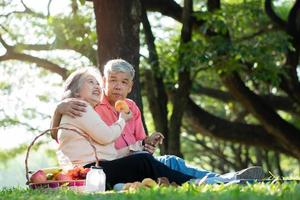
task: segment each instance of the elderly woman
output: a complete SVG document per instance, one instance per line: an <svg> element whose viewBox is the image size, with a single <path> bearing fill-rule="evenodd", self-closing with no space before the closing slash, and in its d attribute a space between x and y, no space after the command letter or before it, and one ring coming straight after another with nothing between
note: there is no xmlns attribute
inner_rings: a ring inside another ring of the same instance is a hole
<svg viewBox="0 0 300 200"><path fill-rule="evenodd" d="M73 118L67 115L63 115L59 126L67 128L74 128L83 134L89 136L94 141L93 144L96 148L96 152L100 154L100 159L107 160L117 159L117 152L114 146L114 142L120 135L125 125L125 121L131 118L130 114L120 113L119 118L113 125L109 126L102 120L94 110L94 108L100 101L102 93L98 82L95 75L101 76L95 69L89 68L85 68L76 71L69 76L65 83L63 99L68 98L77 98L81 101L87 103L86 112L81 117ZM69 160L74 164L84 165L95 161L95 156L91 146L85 138L73 131L69 130L61 129L58 133L59 149L63 155L66 155ZM60 160L60 164L64 164L62 160Z"/></svg>
<svg viewBox="0 0 300 200"><path fill-rule="evenodd" d="M63 115L61 119L60 126L68 128L74 128L84 134L89 136L92 140L93 145L95 146L97 155L100 159L100 165L106 174L108 186L112 186L117 183L124 182L129 182L140 181L146 178L156 179L159 177L167 177L171 182L175 182L180 185L194 177L192 177L173 170L154 159L153 155L144 153L138 154L134 154L123 158L119 158L114 145L114 140L119 137L124 127L126 122L132 115L120 112L118 121L109 126L105 123L93 109L100 101L102 93L94 71L85 68L73 72L68 78L65 83L64 98L77 98L84 102L87 102L86 112L82 113L80 117L73 118L67 115ZM87 167L95 165L95 158L93 149L85 138L72 131L63 129L58 132L59 149L64 158L68 158L74 165L81 165Z"/></svg>

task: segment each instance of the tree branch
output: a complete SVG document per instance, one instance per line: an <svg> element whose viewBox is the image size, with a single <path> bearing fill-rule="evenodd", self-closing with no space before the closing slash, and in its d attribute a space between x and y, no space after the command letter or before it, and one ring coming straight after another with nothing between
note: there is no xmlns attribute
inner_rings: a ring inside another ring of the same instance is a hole
<svg viewBox="0 0 300 200"><path fill-rule="evenodd" d="M75 15L77 15L78 9L78 5L77 0L73 0L71 1L72 13Z"/></svg>
<svg viewBox="0 0 300 200"><path fill-rule="evenodd" d="M149 11L155 12L159 12L163 15L170 17L176 20L177 21L182 23L182 18L183 8L173 0L140 0L143 4L144 5L146 10ZM198 26L202 25L204 22L203 20L199 20L193 15L191 15L191 19L192 23ZM200 13L198 12L192 12L195 13Z"/></svg>
<svg viewBox="0 0 300 200"><path fill-rule="evenodd" d="M20 44L20 43L15 45L15 49L31 50L38 51L50 50L59 49L67 49L65 48L53 48L53 45L51 44Z"/></svg>
<svg viewBox="0 0 300 200"><path fill-rule="evenodd" d="M157 11L161 13L163 15L168 16L176 20L181 22L182 20L182 14L183 10L182 7L173 0L141 0L142 5L143 4L147 11Z"/></svg>
<svg viewBox="0 0 300 200"><path fill-rule="evenodd" d="M1 33L0 35L0 40L1 44L5 47L7 51L6 52L3 56L0 56L0 63L1 61L12 60L17 60L34 63L43 68L50 71L58 74L64 79L68 78L67 77L67 70L63 68L60 67L60 66L45 59L40 58L29 55L28 54L20 53L15 52L16 46L11 46L6 43L1 36ZM43 46L41 45L28 45L32 47L34 47L33 46L41 48Z"/></svg>
<svg viewBox="0 0 300 200"><path fill-rule="evenodd" d="M28 44L18 43L13 46L8 45L3 39L0 33L0 43L2 43L5 48L9 51L15 52L17 50L19 52L23 50L32 50L36 51L47 50L55 50L60 49L64 50L69 49L67 50L72 50L79 53L84 56L86 56L94 65L96 61L93 55L96 55L96 52L92 47L90 52L90 50L87 46L75 47L66 44L63 46L56 45L57 42L55 40L53 43L49 44ZM4 30L10 35L14 35L11 33L4 27L0 24L0 27Z"/></svg>
<svg viewBox="0 0 300 200"><path fill-rule="evenodd" d="M0 56L0 61L11 60L17 60L34 63L43 68L50 71L60 75L64 79L68 78L67 77L67 70L63 68L62 68L58 65L51 62L45 59L38 58L30 55L19 53L11 52L9 52L2 56Z"/></svg>
<svg viewBox="0 0 300 200"><path fill-rule="evenodd" d="M281 96L269 95L261 95L261 97L273 107L277 109L286 111L288 112L299 116L300 115L299 111L296 110L296 108L290 98ZM205 87L199 86L193 87L192 92L192 93L196 95L202 94L220 100L224 102L230 102L237 101L230 93L219 90L212 88Z"/></svg>
<svg viewBox="0 0 300 200"><path fill-rule="evenodd" d="M11 12L10 12L6 14L1 14L0 17L8 18L10 15L14 14L18 14L25 13L25 11L13 11Z"/></svg>
<svg viewBox="0 0 300 200"><path fill-rule="evenodd" d="M272 4L272 0L265 0L265 9L266 13L273 22L278 26L283 29L285 29L286 25L286 22L277 15L274 10Z"/></svg>
<svg viewBox="0 0 300 200"><path fill-rule="evenodd" d="M208 11L211 12L215 11L216 10L220 9L221 5L220 0L208 0L207 3Z"/></svg>
<svg viewBox="0 0 300 200"><path fill-rule="evenodd" d="M189 98L186 108L185 113L185 118L190 127L192 127L195 131L197 133L227 141L236 142L247 145L258 146L269 149L282 152L295 157L295 155L288 149L283 148L276 140L272 135L268 134L262 126L258 125L250 125L242 123L236 122L230 122L224 119L222 119L211 114L204 110L199 106L195 104L193 100Z"/></svg>
<svg viewBox="0 0 300 200"><path fill-rule="evenodd" d="M196 144L197 144L201 145L204 149L204 152L208 155L214 155L219 159L221 160L228 165L232 166L233 168L237 168L237 165L233 162L226 158L228 158L228 156L227 156L222 152L212 148L206 145L206 143L202 140L196 138L193 140L187 137L185 139Z"/></svg>
<svg viewBox="0 0 300 200"><path fill-rule="evenodd" d="M46 16L44 14L35 12L26 5L23 0L21 0L21 2L25 9L23 13L33 14L34 15L38 17L45 18Z"/></svg>
<svg viewBox="0 0 300 200"><path fill-rule="evenodd" d="M4 47L8 50L7 51L11 50L12 48L12 46L8 45L3 39L0 33L0 42L3 46Z"/></svg>
<svg viewBox="0 0 300 200"><path fill-rule="evenodd" d="M223 82L228 89L231 94L242 104L244 108L253 114L260 122L270 135L277 139L276 140L280 141L283 146L287 149L291 151L294 155L300 158L300 131L296 127L282 119L274 110L274 109L259 96L252 92L249 88L245 86L243 82L239 76L236 72L232 72L222 76Z"/></svg>
<svg viewBox="0 0 300 200"><path fill-rule="evenodd" d="M50 8L52 1L53 0L49 0L47 4L47 17L51 16L50 15Z"/></svg>
<svg viewBox="0 0 300 200"><path fill-rule="evenodd" d="M233 43L237 43L252 39L256 37L257 36L262 35L266 33L272 32L273 31L278 30L278 28L273 26L269 26L265 28L257 31L257 32L251 34L240 38L238 38L232 41Z"/></svg>

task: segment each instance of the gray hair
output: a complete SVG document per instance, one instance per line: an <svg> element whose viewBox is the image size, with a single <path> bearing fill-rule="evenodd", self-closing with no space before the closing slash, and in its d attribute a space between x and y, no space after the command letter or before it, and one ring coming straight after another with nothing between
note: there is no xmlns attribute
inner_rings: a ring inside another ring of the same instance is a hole
<svg viewBox="0 0 300 200"><path fill-rule="evenodd" d="M91 75L95 77L100 83L102 78L100 73L99 70L93 67L86 67L77 70L71 73L66 80L64 84L64 91L62 99L71 98L77 98L79 97L78 94L87 75Z"/></svg>
<svg viewBox="0 0 300 200"><path fill-rule="evenodd" d="M132 65L126 61L122 59L112 59L107 62L104 67L104 77L108 77L109 73L112 72L121 72L128 73L130 76L131 80L133 80L135 75L135 71Z"/></svg>

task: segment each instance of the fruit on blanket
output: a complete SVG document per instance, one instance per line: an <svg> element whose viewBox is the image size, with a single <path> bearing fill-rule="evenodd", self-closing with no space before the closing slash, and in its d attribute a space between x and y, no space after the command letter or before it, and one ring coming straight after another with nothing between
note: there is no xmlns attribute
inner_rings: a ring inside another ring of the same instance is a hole
<svg viewBox="0 0 300 200"><path fill-rule="evenodd" d="M159 177L157 180L159 186L163 186L161 187L166 186L166 187L170 186L170 183L168 178L166 177Z"/></svg>
<svg viewBox="0 0 300 200"><path fill-rule="evenodd" d="M30 180L32 183L42 183L47 181L47 177L44 171L43 170L39 170L37 171L31 175Z"/></svg>
<svg viewBox="0 0 300 200"><path fill-rule="evenodd" d="M123 100L117 100L115 103L115 107L116 111L120 112L124 111L122 112L129 113L129 108L127 103Z"/></svg>
<svg viewBox="0 0 300 200"><path fill-rule="evenodd" d="M137 181L133 183L132 184L130 187L130 188L135 190L138 189L146 187L141 183L142 182Z"/></svg>
<svg viewBox="0 0 300 200"><path fill-rule="evenodd" d="M175 182L173 181L171 184L171 186L175 187L179 187L179 185Z"/></svg>
<svg viewBox="0 0 300 200"><path fill-rule="evenodd" d="M145 187L141 182L137 181L136 182L130 183L126 183L123 187L122 189L125 190L136 190L141 188L145 188Z"/></svg>
<svg viewBox="0 0 300 200"><path fill-rule="evenodd" d="M144 178L142 182L137 181L132 183L128 183L124 184L123 188L121 189L124 190L136 190L142 188L152 188L158 185L153 179L149 178Z"/></svg>
<svg viewBox="0 0 300 200"><path fill-rule="evenodd" d="M123 187L122 189L125 190L129 190L129 189L132 184L133 183L126 183Z"/></svg>
<svg viewBox="0 0 300 200"><path fill-rule="evenodd" d="M159 177L157 180L159 181L157 182L150 178L146 178L141 182L135 181L137 182L129 183L125 183L122 188L122 190L128 191L129 190L136 190L142 188L153 188L158 186L161 187L166 187L170 186L177 187L179 186L174 182L170 183L168 178L166 177Z"/></svg>
<svg viewBox="0 0 300 200"><path fill-rule="evenodd" d="M145 178L144 180L143 178L142 184L147 187L152 188L156 186L157 186L157 184L153 179L149 178Z"/></svg>

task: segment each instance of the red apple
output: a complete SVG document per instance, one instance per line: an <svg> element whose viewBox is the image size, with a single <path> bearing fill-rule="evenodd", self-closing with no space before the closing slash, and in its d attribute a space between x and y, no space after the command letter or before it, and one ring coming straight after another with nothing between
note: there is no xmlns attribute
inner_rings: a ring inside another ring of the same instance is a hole
<svg viewBox="0 0 300 200"><path fill-rule="evenodd" d="M40 170L37 171L33 174L32 175L30 178L30 181L33 183L42 183L47 181L47 177L44 171Z"/></svg>
<svg viewBox="0 0 300 200"><path fill-rule="evenodd" d="M57 173L59 174L55 175L54 179L60 181L67 181L72 180L72 177L67 174L61 173Z"/></svg>

